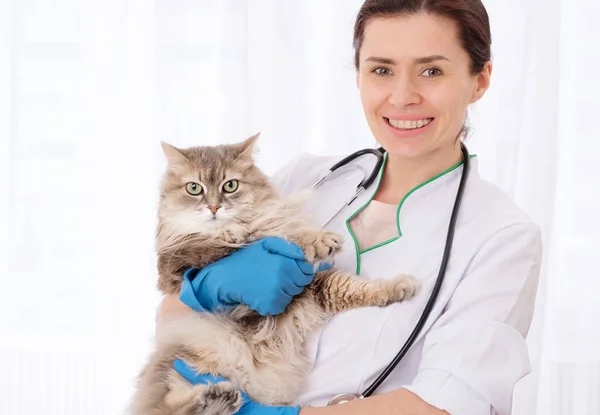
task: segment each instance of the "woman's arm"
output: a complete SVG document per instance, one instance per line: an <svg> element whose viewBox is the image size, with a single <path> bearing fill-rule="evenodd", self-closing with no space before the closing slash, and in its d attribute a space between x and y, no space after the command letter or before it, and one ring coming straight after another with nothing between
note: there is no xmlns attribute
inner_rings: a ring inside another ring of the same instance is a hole
<svg viewBox="0 0 600 415"><path fill-rule="evenodd" d="M181 301L180 300L177 294L170 294L164 296L158 308L156 319L156 332L161 328L161 325L165 320L184 315L196 312Z"/></svg>
<svg viewBox="0 0 600 415"><path fill-rule="evenodd" d="M294 406L272 406L264 405L254 401L245 393L241 390L242 403L236 415L316 415L320 414L329 415L347 414L352 415L371 415L375 414L392 415L445 415L449 413L435 408L426 403L416 395L409 391L402 389L396 391L344 404L329 407L309 408L302 408L298 405ZM173 367L181 376L193 385L212 383L227 382L226 378L205 373L198 373L191 367L181 360L175 360Z"/></svg>
<svg viewBox="0 0 600 415"><path fill-rule="evenodd" d="M415 394L405 389L400 389L395 391L353 401L343 404L331 406L314 408L304 408L300 411L300 415L402 415L449 415L449 413L438 409L428 404Z"/></svg>

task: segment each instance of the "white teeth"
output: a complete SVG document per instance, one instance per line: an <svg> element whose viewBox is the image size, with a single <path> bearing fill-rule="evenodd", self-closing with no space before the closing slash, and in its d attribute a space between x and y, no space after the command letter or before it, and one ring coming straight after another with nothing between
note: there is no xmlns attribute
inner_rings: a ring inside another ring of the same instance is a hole
<svg viewBox="0 0 600 415"><path fill-rule="evenodd" d="M407 121L388 119L389 124L398 129L410 129L421 128L429 124L433 119L427 118L428 119L415 120L411 121Z"/></svg>

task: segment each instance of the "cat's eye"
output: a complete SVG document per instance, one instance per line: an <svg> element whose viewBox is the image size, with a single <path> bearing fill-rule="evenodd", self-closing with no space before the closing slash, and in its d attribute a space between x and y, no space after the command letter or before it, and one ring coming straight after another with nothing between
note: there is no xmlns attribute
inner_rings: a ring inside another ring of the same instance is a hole
<svg viewBox="0 0 600 415"><path fill-rule="evenodd" d="M191 195L196 196L201 194L203 190L202 186L197 183L191 182L186 184L186 188L187 192Z"/></svg>
<svg viewBox="0 0 600 415"><path fill-rule="evenodd" d="M223 190L228 193L232 193L236 191L238 187L238 181L236 180L230 180L223 185Z"/></svg>

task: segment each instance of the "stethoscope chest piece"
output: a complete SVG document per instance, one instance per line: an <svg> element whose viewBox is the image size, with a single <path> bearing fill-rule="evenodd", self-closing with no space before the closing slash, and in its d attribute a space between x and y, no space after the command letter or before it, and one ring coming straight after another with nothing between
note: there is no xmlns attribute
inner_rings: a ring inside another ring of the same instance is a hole
<svg viewBox="0 0 600 415"><path fill-rule="evenodd" d="M335 395L328 403L327 406L331 406L339 404L343 404L354 400L360 399L357 395L351 394L337 394L339 395Z"/></svg>

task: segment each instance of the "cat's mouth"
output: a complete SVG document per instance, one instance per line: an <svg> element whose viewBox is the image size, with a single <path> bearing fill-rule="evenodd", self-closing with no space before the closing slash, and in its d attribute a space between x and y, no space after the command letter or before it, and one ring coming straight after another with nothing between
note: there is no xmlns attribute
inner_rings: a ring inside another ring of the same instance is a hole
<svg viewBox="0 0 600 415"><path fill-rule="evenodd" d="M227 215L225 215L220 212L216 213L210 213L207 215L205 215L204 220L206 223L210 223L211 225L215 225L220 224L227 221Z"/></svg>
<svg viewBox="0 0 600 415"><path fill-rule="evenodd" d="M200 210L203 217L203 222L212 226L222 226L233 219L232 211L227 209L222 208L214 211L207 209L202 209Z"/></svg>

